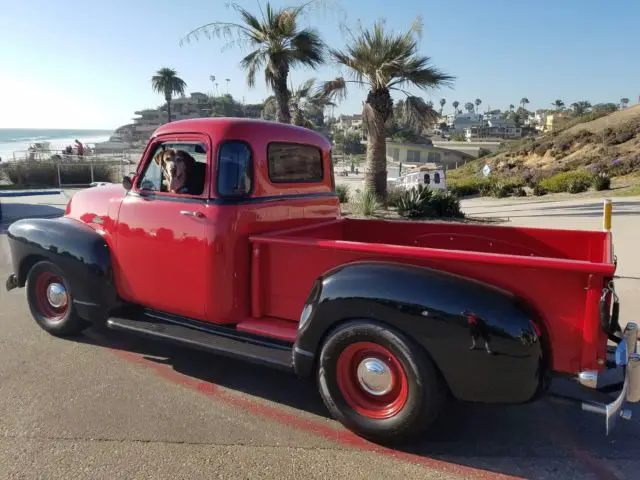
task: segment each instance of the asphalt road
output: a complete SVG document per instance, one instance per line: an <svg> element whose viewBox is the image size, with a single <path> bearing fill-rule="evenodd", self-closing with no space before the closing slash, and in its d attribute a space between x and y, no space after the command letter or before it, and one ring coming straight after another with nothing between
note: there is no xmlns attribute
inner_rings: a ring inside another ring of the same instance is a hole
<svg viewBox="0 0 640 480"><path fill-rule="evenodd" d="M611 437L604 437L604 419L549 399L521 406L452 405L422 442L402 451L381 448L355 437L329 418L312 382L301 381L284 373L103 330L94 329L75 339L57 339L43 332L30 317L23 290L0 291L0 478L192 478L355 479L516 478L637 478L640 429L640 408L632 408L636 417L630 421L620 421ZM511 216L512 223L599 229L599 219L595 207L507 202L465 201L465 211L484 216ZM632 248L640 230L638 202L624 207L617 205L614 220L617 252L626 276L640 276L639 259ZM64 204L64 198L23 199L6 209L14 214L55 214ZM639 280L621 278L623 314L637 312L640 304ZM4 280L9 272L5 235L0 234L0 279ZM592 212L581 217L570 212Z"/></svg>

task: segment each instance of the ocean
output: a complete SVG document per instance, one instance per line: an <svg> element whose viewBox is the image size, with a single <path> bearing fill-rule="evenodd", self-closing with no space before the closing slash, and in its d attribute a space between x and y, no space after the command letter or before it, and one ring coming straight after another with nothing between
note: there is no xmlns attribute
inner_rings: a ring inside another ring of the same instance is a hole
<svg viewBox="0 0 640 480"><path fill-rule="evenodd" d="M44 141L49 141L51 150L62 150L68 145L74 146L74 141L77 139L84 144L89 144L107 141L114 131L106 130L66 129L4 129L0 128L0 157L3 162L13 160L13 153L15 152L16 157L22 158L26 156L26 151L33 142Z"/></svg>

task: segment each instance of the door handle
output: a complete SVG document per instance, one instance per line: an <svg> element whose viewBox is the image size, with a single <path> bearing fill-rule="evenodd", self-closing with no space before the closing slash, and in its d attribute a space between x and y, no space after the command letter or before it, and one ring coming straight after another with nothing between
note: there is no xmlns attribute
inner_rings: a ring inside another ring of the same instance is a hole
<svg viewBox="0 0 640 480"><path fill-rule="evenodd" d="M181 210L180 213L182 215L195 217L200 218L204 218L205 216L203 213L195 211L183 210Z"/></svg>

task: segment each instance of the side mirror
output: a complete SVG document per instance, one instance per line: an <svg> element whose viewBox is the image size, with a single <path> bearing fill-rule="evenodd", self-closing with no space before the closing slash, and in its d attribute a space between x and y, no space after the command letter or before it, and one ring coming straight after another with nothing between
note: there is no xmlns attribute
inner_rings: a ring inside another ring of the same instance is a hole
<svg viewBox="0 0 640 480"><path fill-rule="evenodd" d="M124 176L122 182L123 187L128 191L133 187L133 179L129 176Z"/></svg>

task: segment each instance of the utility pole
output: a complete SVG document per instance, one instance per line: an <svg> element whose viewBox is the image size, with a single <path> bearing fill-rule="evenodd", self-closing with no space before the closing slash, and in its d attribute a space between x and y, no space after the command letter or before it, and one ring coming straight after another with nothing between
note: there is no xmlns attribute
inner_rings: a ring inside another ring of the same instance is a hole
<svg viewBox="0 0 640 480"><path fill-rule="evenodd" d="M228 78L226 78L227 86L227 94L229 94L229 85L230 79Z"/></svg>

